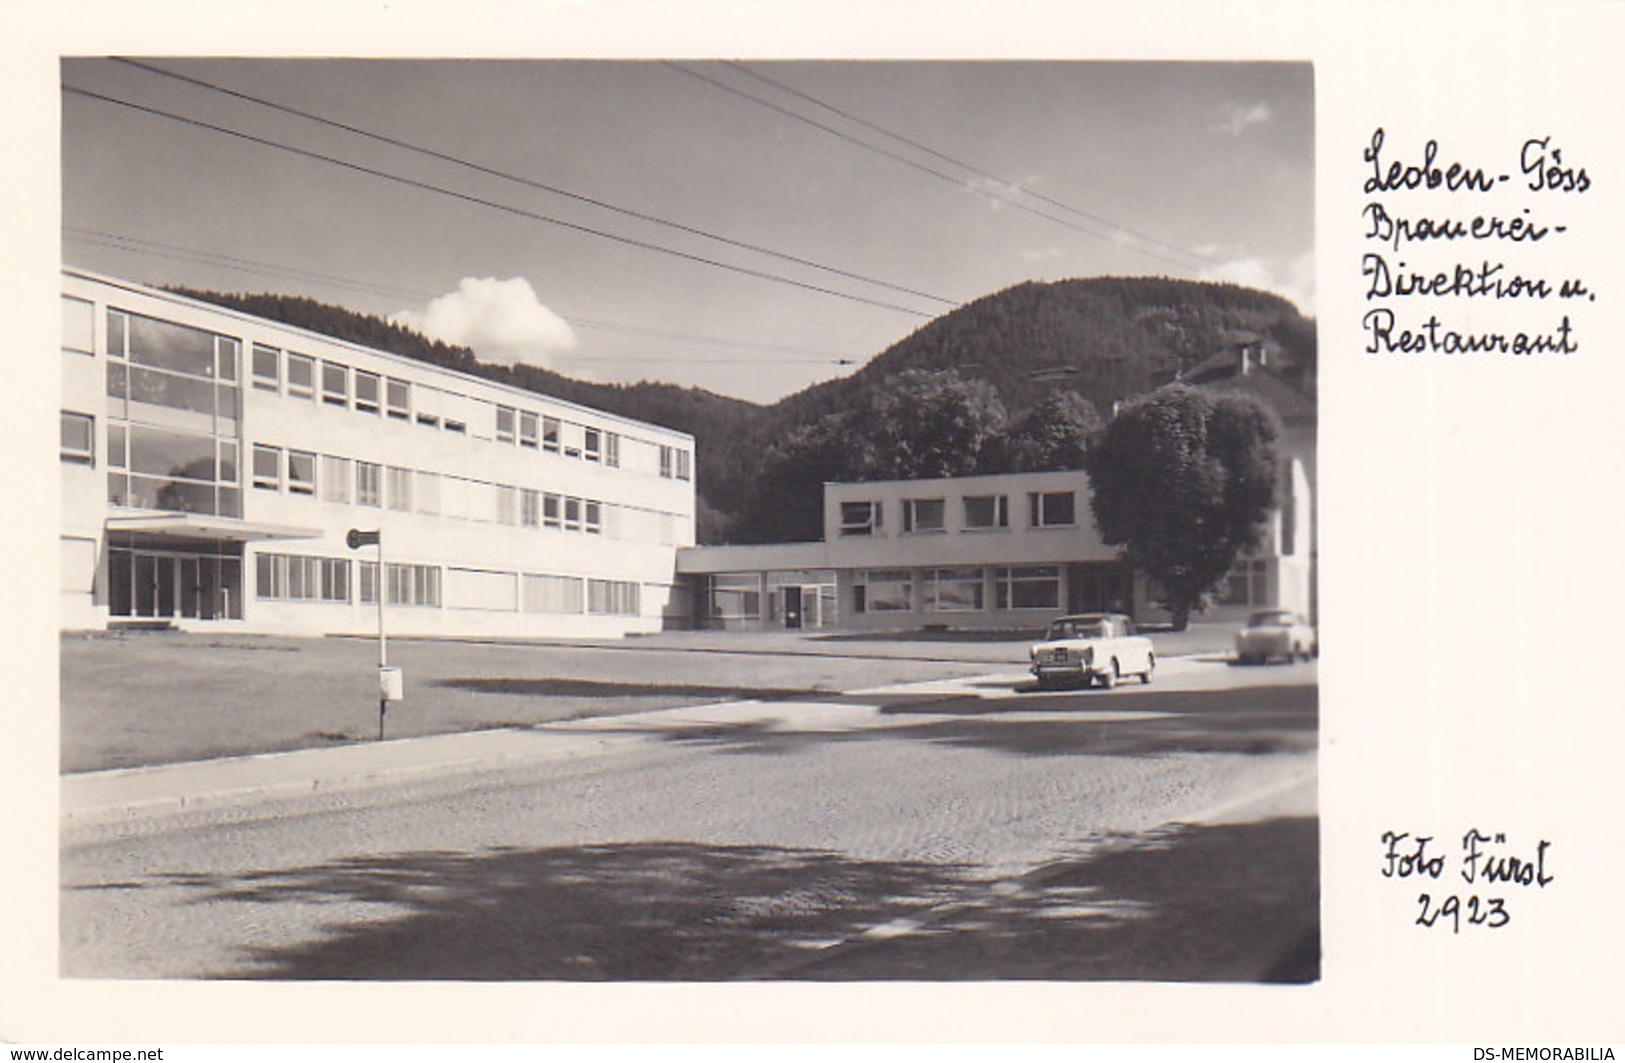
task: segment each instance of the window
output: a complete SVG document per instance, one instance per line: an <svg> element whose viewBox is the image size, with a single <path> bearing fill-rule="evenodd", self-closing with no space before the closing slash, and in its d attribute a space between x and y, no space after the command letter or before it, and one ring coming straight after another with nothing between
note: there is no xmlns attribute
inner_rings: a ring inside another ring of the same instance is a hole
<svg viewBox="0 0 1625 1063"><path fill-rule="evenodd" d="M620 442L621 438L618 433L606 433L604 439L604 464L608 467L620 467Z"/></svg>
<svg viewBox="0 0 1625 1063"><path fill-rule="evenodd" d="M281 353L278 349L255 343L252 349L252 384L257 389L277 393L281 391Z"/></svg>
<svg viewBox="0 0 1625 1063"><path fill-rule="evenodd" d="M374 508L382 506L382 470L379 464L357 461L355 466L356 482L356 503Z"/></svg>
<svg viewBox="0 0 1625 1063"><path fill-rule="evenodd" d="M442 425L439 416L423 411L419 411L416 415L416 423L427 427L438 428Z"/></svg>
<svg viewBox="0 0 1625 1063"><path fill-rule="evenodd" d="M314 495L316 486L316 455L308 452L289 450L287 454L287 486L290 493L306 495Z"/></svg>
<svg viewBox="0 0 1625 1063"><path fill-rule="evenodd" d="M415 476L416 512L437 516L441 511L440 497L441 476L432 472L418 471Z"/></svg>
<svg viewBox="0 0 1625 1063"><path fill-rule="evenodd" d="M1219 604L1226 605L1256 605L1271 604L1268 592L1268 563L1262 560L1250 559L1238 559L1226 577Z"/></svg>
<svg viewBox="0 0 1625 1063"><path fill-rule="evenodd" d="M61 301L62 323L62 350L87 354L94 354L94 304L80 299L64 296Z"/></svg>
<svg viewBox="0 0 1625 1063"><path fill-rule="evenodd" d="M545 527L559 528L561 524L562 501L560 496L551 493L543 495L543 521Z"/></svg>
<svg viewBox="0 0 1625 1063"><path fill-rule="evenodd" d="M964 519L964 527L968 529L1008 528L1008 497L1003 495L991 495L989 496L968 496L963 499Z"/></svg>
<svg viewBox="0 0 1625 1063"><path fill-rule="evenodd" d="M926 573L925 606L928 611L943 612L960 612L981 611L984 607L984 593L983 572L982 568L939 568L930 570Z"/></svg>
<svg viewBox="0 0 1625 1063"><path fill-rule="evenodd" d="M94 419L88 415L61 410L61 442L60 457L63 462L78 464L94 465L95 442Z"/></svg>
<svg viewBox="0 0 1625 1063"><path fill-rule="evenodd" d="M389 417L408 421L411 416L411 386L409 382L387 377L385 382L386 398L386 410Z"/></svg>
<svg viewBox="0 0 1625 1063"><path fill-rule="evenodd" d="M1060 594L1059 566L1011 566L995 568L996 606L1000 609L1033 609L1054 610L1059 608Z"/></svg>
<svg viewBox="0 0 1625 1063"><path fill-rule="evenodd" d="M392 466L387 468L387 489L388 509L406 512L412 511L412 470Z"/></svg>
<svg viewBox="0 0 1625 1063"><path fill-rule="evenodd" d="M583 504L584 518L584 530L589 534L602 534L601 503L593 500L585 500Z"/></svg>
<svg viewBox="0 0 1625 1063"><path fill-rule="evenodd" d="M216 421L237 421L240 395L237 381L237 360L241 349L238 340L174 323L109 309L107 316L109 360L106 373L107 395L117 401L109 405L114 416L126 416L126 404L143 404L200 414ZM221 434L235 434L235 426L221 426Z"/></svg>
<svg viewBox="0 0 1625 1063"><path fill-rule="evenodd" d="M252 477L254 488L276 491L281 489L281 452L280 448L255 443L253 454Z"/></svg>
<svg viewBox="0 0 1625 1063"><path fill-rule="evenodd" d="M349 408L349 368L345 365L324 361L322 365L323 401L329 404Z"/></svg>
<svg viewBox="0 0 1625 1063"><path fill-rule="evenodd" d="M349 459L331 456L323 456L321 474L321 496L324 501L346 503L350 502L351 464Z"/></svg>
<svg viewBox="0 0 1625 1063"><path fill-rule="evenodd" d="M523 526L530 527L540 527L540 492L530 489L523 489L521 492L520 521Z"/></svg>
<svg viewBox="0 0 1625 1063"><path fill-rule="evenodd" d="M263 553L256 558L256 593L258 598L272 600L350 602L350 564L349 559Z"/></svg>
<svg viewBox="0 0 1625 1063"><path fill-rule="evenodd" d="M380 411L381 389L381 378L376 374L359 370L354 370L354 408L361 412L376 414Z"/></svg>
<svg viewBox="0 0 1625 1063"><path fill-rule="evenodd" d="M496 490L496 518L499 523L512 525L518 523L518 489L511 486L497 485Z"/></svg>
<svg viewBox="0 0 1625 1063"><path fill-rule="evenodd" d="M659 448L659 475L664 478L672 478L674 474L674 448L662 444Z"/></svg>
<svg viewBox="0 0 1625 1063"><path fill-rule="evenodd" d="M108 502L116 506L241 516L241 497L238 481L237 445L235 441L206 434L115 423L107 425ZM277 489L274 460L272 490Z"/></svg>
<svg viewBox="0 0 1625 1063"><path fill-rule="evenodd" d="M587 581L587 611L593 614L634 616L639 614L639 584L634 582L591 579Z"/></svg>
<svg viewBox="0 0 1625 1063"><path fill-rule="evenodd" d="M517 411L510 407L496 406L496 438L499 442L514 443L516 439L516 433Z"/></svg>
<svg viewBox="0 0 1625 1063"><path fill-rule="evenodd" d="M358 561L358 593L357 600L363 604L376 604L378 600L378 567L377 562L369 561Z"/></svg>
<svg viewBox="0 0 1625 1063"><path fill-rule="evenodd" d="M560 452L560 440L561 424L557 418L545 417L542 420L542 445L544 450L556 453Z"/></svg>
<svg viewBox="0 0 1625 1063"><path fill-rule="evenodd" d="M583 458L588 461L599 462L602 457L602 434L598 429L585 428L584 435Z"/></svg>
<svg viewBox="0 0 1625 1063"><path fill-rule="evenodd" d="M882 507L879 501L840 502L840 535L845 536L869 536L882 525Z"/></svg>
<svg viewBox="0 0 1625 1063"><path fill-rule="evenodd" d="M1062 492L1035 492L1029 494L1031 527L1048 527L1071 526L1075 524L1075 506L1074 493L1070 491Z"/></svg>
<svg viewBox="0 0 1625 1063"><path fill-rule="evenodd" d="M691 455L687 450L677 449L676 454L676 479L687 481L691 479Z"/></svg>
<svg viewBox="0 0 1625 1063"><path fill-rule="evenodd" d="M582 530L582 499L566 497L564 501L564 530L577 531Z"/></svg>
<svg viewBox="0 0 1625 1063"><path fill-rule="evenodd" d="M440 607L440 570L437 566L401 564L388 564L387 569L387 604L409 606Z"/></svg>
<svg viewBox="0 0 1625 1063"><path fill-rule="evenodd" d="M871 570L858 575L864 590L860 600L863 604L860 611L878 612L889 611L911 611L913 607L913 576L910 570Z"/></svg>
<svg viewBox="0 0 1625 1063"><path fill-rule="evenodd" d="M288 395L299 397L315 397L315 360L310 357L289 352L286 356L286 389Z"/></svg>
<svg viewBox="0 0 1625 1063"><path fill-rule="evenodd" d="M903 509L904 531L913 533L938 532L945 530L945 501L939 497L931 499L905 499Z"/></svg>
<svg viewBox="0 0 1625 1063"><path fill-rule="evenodd" d="M459 434L466 434L467 427L464 422L446 418L442 427L447 431Z"/></svg>
<svg viewBox="0 0 1625 1063"><path fill-rule="evenodd" d="M523 577L522 592L522 608L527 612L579 614L584 611L584 592L583 581L576 577L528 574Z"/></svg>
<svg viewBox="0 0 1625 1063"><path fill-rule="evenodd" d="M518 441L521 446L537 449L539 441L539 418L534 412L522 411L519 414L519 424Z"/></svg>

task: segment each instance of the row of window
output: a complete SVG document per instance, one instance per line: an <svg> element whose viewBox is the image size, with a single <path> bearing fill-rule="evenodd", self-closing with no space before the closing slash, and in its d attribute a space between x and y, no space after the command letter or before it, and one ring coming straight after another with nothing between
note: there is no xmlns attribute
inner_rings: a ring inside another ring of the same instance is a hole
<svg viewBox="0 0 1625 1063"><path fill-rule="evenodd" d="M1076 526L1075 491L1053 491L1028 493L1028 527L1039 528ZM1004 530L1010 526L1008 495L964 496L961 501L961 527L967 530ZM902 529L907 534L943 532L947 530L948 499L941 497L902 499ZM841 501L839 533L843 536L866 536L875 534L884 524L884 507L882 501Z"/></svg>
<svg viewBox="0 0 1625 1063"><path fill-rule="evenodd" d="M471 569L391 562L386 567L384 594L388 606L475 609L514 612L637 616L641 611L641 588L637 582L554 575ZM377 563L343 558L261 552L256 559L256 598L269 601L377 604L379 591Z"/></svg>
<svg viewBox="0 0 1625 1063"><path fill-rule="evenodd" d="M250 382L258 390L467 435L470 418L483 408L495 410L494 436L498 441L614 467L621 466L622 438L619 434L522 409L454 395L432 388L416 388L412 382L255 342L250 351ZM106 315L109 362L106 392L114 399L206 414L232 423L240 417L241 400L238 373L241 342L233 337L109 307ZM93 305L81 300L63 297L63 348L93 354ZM692 479L691 454L683 448L659 446L659 474L665 478Z"/></svg>
<svg viewBox="0 0 1625 1063"><path fill-rule="evenodd" d="M326 501L435 516L451 516L518 526L555 528L601 535L605 504L599 501L423 471L256 443L253 448L252 483L256 489L316 497Z"/></svg>
<svg viewBox="0 0 1625 1063"><path fill-rule="evenodd" d="M918 582L913 569L859 571L853 585L853 612L914 612L917 586L920 590L920 599L926 612L978 612L986 609L987 570L980 567L947 567L920 570ZM994 608L1000 610L1057 610L1061 599L1061 567L1054 565L1002 566L991 568Z"/></svg>

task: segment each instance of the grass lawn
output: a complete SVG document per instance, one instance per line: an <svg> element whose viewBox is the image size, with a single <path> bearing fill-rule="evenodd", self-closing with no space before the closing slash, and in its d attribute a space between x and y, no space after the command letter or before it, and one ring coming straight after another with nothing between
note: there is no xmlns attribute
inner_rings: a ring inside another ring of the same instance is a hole
<svg viewBox="0 0 1625 1063"><path fill-rule="evenodd" d="M61 640L61 771L74 772L325 746L374 739L378 728L376 644L364 639L165 633L65 634ZM899 682L987 672L1002 655L962 661L922 660L863 654L857 647L811 653L750 651L746 639L719 653L714 643L663 649L655 639L594 646L495 644L401 639L389 642L389 663L404 668L406 699L390 706L386 725L389 738L506 727L726 700L794 697Z"/></svg>

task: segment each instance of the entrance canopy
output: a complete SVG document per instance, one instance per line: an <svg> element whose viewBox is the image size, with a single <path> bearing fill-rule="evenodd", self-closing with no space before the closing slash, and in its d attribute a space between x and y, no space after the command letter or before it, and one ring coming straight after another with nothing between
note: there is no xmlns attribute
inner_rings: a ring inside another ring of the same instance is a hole
<svg viewBox="0 0 1625 1063"><path fill-rule="evenodd" d="M125 516L109 517L105 523L109 532L145 533L183 539L218 540L243 542L265 540L290 540L319 538L322 534L320 529L262 522L254 522L205 514L175 513L149 516Z"/></svg>

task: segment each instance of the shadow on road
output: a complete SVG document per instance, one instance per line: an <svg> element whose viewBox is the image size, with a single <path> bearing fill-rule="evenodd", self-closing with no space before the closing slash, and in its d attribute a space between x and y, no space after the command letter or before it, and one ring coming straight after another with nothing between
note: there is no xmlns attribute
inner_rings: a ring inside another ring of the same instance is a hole
<svg viewBox="0 0 1625 1063"><path fill-rule="evenodd" d="M876 706L886 722L847 730L781 726L770 719L676 727L627 721L616 733L650 735L667 741L702 744L724 753L785 755L830 742L908 739L1034 756L1081 755L1153 756L1177 753L1273 754L1315 750L1318 740L1318 688L1307 686L1264 686L1242 690L1143 692L1130 697L1085 694L1079 701L998 699L940 695L852 696L819 699Z"/></svg>
<svg viewBox="0 0 1625 1063"><path fill-rule="evenodd" d="M670 842L462 852L413 852L241 875L170 875L94 888L182 888L193 903L240 905L246 910L226 917L255 923L275 917L251 909L269 905L344 905L318 941L246 950L241 964L211 974L223 978L405 980L979 980L1004 979L1306 982L1319 978L1317 821L1296 816L1240 825L1174 827L1152 836L1100 840L1025 880L993 886L964 866L857 860L823 851ZM915 919L915 930L886 936L858 936L903 917Z"/></svg>

